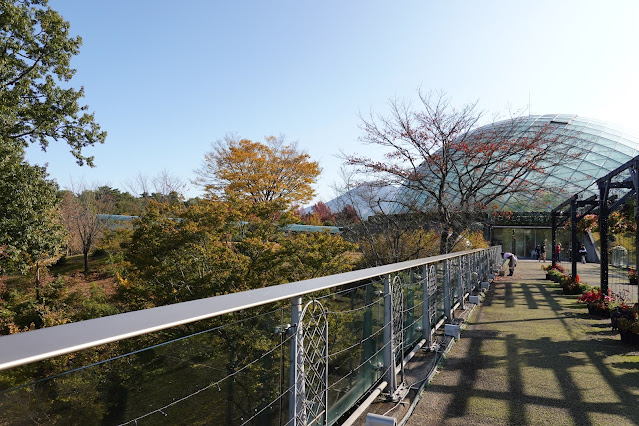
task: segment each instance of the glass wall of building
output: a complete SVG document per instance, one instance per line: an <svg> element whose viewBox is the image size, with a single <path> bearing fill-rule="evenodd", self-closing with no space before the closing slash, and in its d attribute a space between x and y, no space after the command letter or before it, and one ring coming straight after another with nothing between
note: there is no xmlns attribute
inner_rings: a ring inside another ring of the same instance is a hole
<svg viewBox="0 0 639 426"><path fill-rule="evenodd" d="M514 253L517 257L527 259L536 259L535 249L537 244L541 245L546 244L547 260L551 261L552 247L552 232L550 227L515 227L495 226L491 228L491 244L496 245L501 244L504 250L510 252ZM557 236L557 242L561 244L560 260L568 260L570 257L571 243L571 235L570 231L564 230L559 230Z"/></svg>

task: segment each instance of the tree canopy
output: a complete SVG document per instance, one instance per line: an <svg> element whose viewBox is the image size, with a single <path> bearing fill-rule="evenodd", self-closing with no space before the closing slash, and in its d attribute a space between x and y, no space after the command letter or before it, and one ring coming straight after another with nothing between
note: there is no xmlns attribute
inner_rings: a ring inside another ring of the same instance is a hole
<svg viewBox="0 0 639 426"><path fill-rule="evenodd" d="M207 152L201 168L197 171L199 184L204 188L208 196L221 197L227 199L236 198L256 203L275 201L288 205L307 202L314 196L313 184L321 171L318 163L310 160L309 155L299 150L295 143L286 144L283 138L268 137L264 143L227 136L226 138L213 144L211 151Z"/></svg>
<svg viewBox="0 0 639 426"><path fill-rule="evenodd" d="M29 165L24 159L24 148L15 142L6 142L0 145L0 226L0 246L4 246L4 262L8 271L17 270L23 273L33 266L37 268L43 261L56 255L64 243L65 234L58 210L57 184L47 178L46 168Z"/></svg>
<svg viewBox="0 0 639 426"><path fill-rule="evenodd" d="M472 215L507 195L540 190L539 178L556 165L574 159L581 151L576 145L564 143L571 137L557 133L552 125L521 132L516 117L489 126L477 127L483 115L474 102L455 109L444 94L426 94L419 92L420 105L416 108L408 101L394 100L390 102L391 112L389 116L362 118L362 142L386 148L384 161L357 155L346 155L347 163L363 174L367 183L378 182L380 186L395 185L403 189L391 200L398 212L431 212L442 225L441 253L448 252L462 230L475 220Z"/></svg>
<svg viewBox="0 0 639 426"><path fill-rule="evenodd" d="M94 120L94 115L88 112L88 107L79 103L85 92L82 87L78 90L67 86L76 71L70 66L70 59L79 53L82 38L69 36L69 23L57 12L49 8L47 0L33 0L11 1L1 0L0 5L0 43L2 47L0 55L0 142L14 141L24 145L36 143L45 151L51 140L63 140L67 142L78 164L93 164L93 157L83 156L82 149L93 144L104 142L106 134Z"/></svg>

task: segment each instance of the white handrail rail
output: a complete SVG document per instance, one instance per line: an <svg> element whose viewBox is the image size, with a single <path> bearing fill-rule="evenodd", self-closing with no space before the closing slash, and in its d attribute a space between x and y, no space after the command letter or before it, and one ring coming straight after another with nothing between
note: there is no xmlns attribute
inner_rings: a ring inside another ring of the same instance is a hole
<svg viewBox="0 0 639 426"><path fill-rule="evenodd" d="M351 283L381 276L409 268L416 267L485 250L487 249L474 249L465 251L365 269L240 292L120 314L72 323L0 337L0 371L65 354L125 339L246 309L312 293Z"/></svg>

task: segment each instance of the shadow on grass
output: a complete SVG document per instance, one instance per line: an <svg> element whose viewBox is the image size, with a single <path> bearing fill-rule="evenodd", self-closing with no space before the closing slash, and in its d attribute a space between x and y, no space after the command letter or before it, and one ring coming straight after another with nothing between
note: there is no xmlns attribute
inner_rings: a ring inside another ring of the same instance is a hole
<svg viewBox="0 0 639 426"><path fill-rule="evenodd" d="M592 317L586 312L577 312L572 296L563 295L560 289L550 288L543 284L530 284L504 283L487 294L484 304L471 328L465 330L462 339L469 339L467 353L453 359L446 358L444 369L457 373L457 383L432 386L433 391L450 395L445 410L445 419L466 417L463 421L474 421L470 416L486 412L490 418L474 419L509 424L529 424L542 421L551 424L558 410L563 411L573 424L590 425L611 421L634 424L639 416L639 406L636 394L639 387L639 357L616 363L616 357L627 355L628 351L609 328L609 322ZM499 310L509 308L509 300L514 304L518 297L526 300L527 309L549 310L545 317L508 321L482 321L481 314L486 307L490 308L491 317L499 317ZM495 412L493 400L505 402L508 408L503 413ZM505 333L503 323L512 323L512 327ZM492 302L504 299L504 304ZM548 381L549 373L555 380Z"/></svg>
<svg viewBox="0 0 639 426"><path fill-rule="evenodd" d="M593 317L587 312L565 312L561 315L566 318L581 319L585 320L588 319L592 319ZM571 309L573 308L569 308L567 309Z"/></svg>
<svg viewBox="0 0 639 426"><path fill-rule="evenodd" d="M509 308L513 308L515 306L513 292L512 287L513 283L511 282L506 282L505 285L505 293L504 295L505 307Z"/></svg>
<svg viewBox="0 0 639 426"><path fill-rule="evenodd" d="M621 370L637 370L637 362L639 362L639 359L636 361L619 362L611 364L614 368ZM638 376L639 376L639 372L634 372L632 373L625 373L628 374L632 374ZM639 380L638 380L634 382L637 384L635 385L639 386ZM637 358L639 358L639 355L637 355Z"/></svg>
<svg viewBox="0 0 639 426"><path fill-rule="evenodd" d="M467 412L470 399L473 395L473 390L477 384L478 374L482 369L488 369L495 368L500 359L489 356L482 353L482 346L485 342L493 340L497 337L497 332L489 331L480 331L465 330L463 339L470 338L469 351L463 359L447 360L445 367L448 370L460 370L459 380L456 387L450 388L439 385L432 386L432 390L437 392L448 392L452 390L455 393L453 399L446 409L446 417L450 418L463 416Z"/></svg>
<svg viewBox="0 0 639 426"><path fill-rule="evenodd" d="M521 287L523 291L525 299L527 304L530 309L537 309L539 308L537 303L531 292L530 286L527 284L522 284Z"/></svg>
<svg viewBox="0 0 639 426"><path fill-rule="evenodd" d="M598 321L598 322L590 325L594 328L607 329L611 329L611 324L609 319L602 319L602 321ZM597 318L592 318L595 319Z"/></svg>

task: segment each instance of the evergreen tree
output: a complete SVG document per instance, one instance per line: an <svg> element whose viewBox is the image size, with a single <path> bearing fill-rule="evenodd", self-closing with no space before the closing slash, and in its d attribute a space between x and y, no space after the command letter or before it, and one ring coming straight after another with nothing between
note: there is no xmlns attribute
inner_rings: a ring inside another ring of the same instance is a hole
<svg viewBox="0 0 639 426"><path fill-rule="evenodd" d="M35 268L36 282L36 293L39 293L39 270L54 258L64 244L65 235L59 212L59 200L57 194L57 185L47 178L46 168L35 165L29 165L24 158L24 148L15 142L7 142L0 145L0 215L0 246L5 246L5 257L1 260L4 264L3 271L18 271L25 274L30 268Z"/></svg>
<svg viewBox="0 0 639 426"><path fill-rule="evenodd" d="M12 1L0 0L0 7L0 108L0 144L12 142L26 146L35 142L45 150L51 140L63 140L67 142L78 164L93 164L93 158L82 155L82 148L104 141L106 134L94 120L94 115L87 112L88 107L79 103L84 94L83 87L78 90L71 88L67 85L76 71L70 67L70 59L78 53L82 41L80 37L70 37L69 32L69 23L55 11L47 6L47 0L30 0Z"/></svg>

